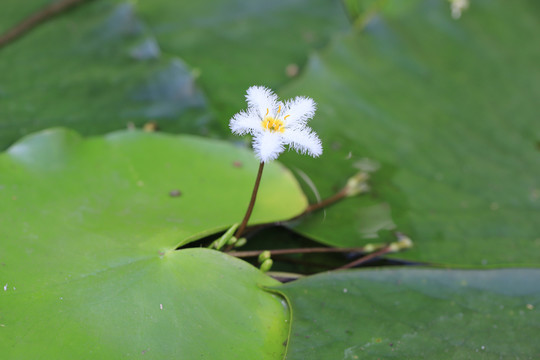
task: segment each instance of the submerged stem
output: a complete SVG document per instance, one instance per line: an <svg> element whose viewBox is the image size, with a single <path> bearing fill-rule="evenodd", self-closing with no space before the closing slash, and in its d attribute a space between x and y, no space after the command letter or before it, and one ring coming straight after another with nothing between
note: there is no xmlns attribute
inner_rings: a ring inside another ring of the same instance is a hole
<svg viewBox="0 0 540 360"><path fill-rule="evenodd" d="M357 253L365 252L365 247L339 248L319 247L314 248L300 248L282 249L268 250L271 256L294 254L321 253L350 253L359 252ZM234 256L240 258L252 257L256 257L260 255L264 250L254 250L250 251L233 251L228 253L229 255Z"/></svg>
<svg viewBox="0 0 540 360"><path fill-rule="evenodd" d="M334 270L340 270L349 269L364 263L373 259L391 252L393 252L393 249L391 245L388 245L379 250L372 253L366 255L354 261L340 267Z"/></svg>
<svg viewBox="0 0 540 360"><path fill-rule="evenodd" d="M244 231L246 227L254 207L255 202L264 166L264 162L261 162L259 166L258 172L251 198L248 208L244 217L235 235L236 238L240 238Z"/></svg>
<svg viewBox="0 0 540 360"><path fill-rule="evenodd" d="M18 38L38 25L63 12L68 10L89 0L60 0L62 1L57 1L47 6L26 18L3 34L0 34L0 47L2 47Z"/></svg>
<svg viewBox="0 0 540 360"><path fill-rule="evenodd" d="M347 194L346 187L335 194L317 203L316 203L309 205L301 216L305 215L318 210L322 209L331 205L341 200L346 197L347 197Z"/></svg>

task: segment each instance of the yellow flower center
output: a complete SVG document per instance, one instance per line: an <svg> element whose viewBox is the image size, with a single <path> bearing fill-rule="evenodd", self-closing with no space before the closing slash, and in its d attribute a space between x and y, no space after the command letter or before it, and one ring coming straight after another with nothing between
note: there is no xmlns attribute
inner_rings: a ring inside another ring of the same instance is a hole
<svg viewBox="0 0 540 360"><path fill-rule="evenodd" d="M263 128L272 132L279 132L283 133L285 129L281 120L266 116L262 122L262 126Z"/></svg>
<svg viewBox="0 0 540 360"><path fill-rule="evenodd" d="M268 116L269 112L269 109L267 109L267 112L261 124L264 129L273 132L279 132L283 133L285 131L285 127L283 121L277 118L274 118L270 116ZM277 113L277 115L279 115L281 110L281 106L279 106ZM286 119L289 115L287 115L282 119Z"/></svg>

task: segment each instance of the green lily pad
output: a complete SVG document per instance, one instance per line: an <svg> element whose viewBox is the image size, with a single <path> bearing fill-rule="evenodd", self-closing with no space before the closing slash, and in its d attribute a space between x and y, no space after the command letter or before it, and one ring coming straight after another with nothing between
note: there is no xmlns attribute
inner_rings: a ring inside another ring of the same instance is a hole
<svg viewBox="0 0 540 360"><path fill-rule="evenodd" d="M334 33L347 29L349 25L342 5L339 1L316 0L276 0L272 1L258 0L248 1L231 0L186 2L182 1L157 0L138 3L137 8L147 21L152 31L167 53L179 55L200 71L200 81L213 105L217 108L222 116L228 118L245 106L243 95L248 87L255 85L263 85L275 88L300 74L310 52L325 45ZM229 128L223 126L227 134Z"/></svg>
<svg viewBox="0 0 540 360"><path fill-rule="evenodd" d="M41 25L1 50L0 74L0 150L5 148L23 135L52 126L68 126L86 135L100 134L126 127L129 122L139 126L149 121L156 121L163 131L204 134L228 131L226 119L244 106L242 95L248 87L256 83L277 86L297 75L306 61L308 52L325 44L333 31L347 27L346 15L338 2L318 1L252 1L248 4L240 1L205 1L193 2L162 0L138 3L107 0L99 0L86 3ZM36 12L45 4L45 0L31 0L22 4L9 0L8 9L0 15L0 29L8 29L17 20Z"/></svg>
<svg viewBox="0 0 540 360"><path fill-rule="evenodd" d="M204 249L173 251L179 246L225 228L241 220L248 204L258 165L252 153L223 142L186 135L179 136L133 131L121 131L102 137L83 139L75 132L62 129L52 129L23 138L0 156L0 260L4 290L0 292L0 350L10 358L32 358L38 356L65 358L83 357L115 358L145 354L155 358L176 356L230 359L236 351L245 351L246 358L260 357L273 359L284 351L283 342L287 334L288 314L280 299L260 288L277 283L249 265L228 256ZM251 223L275 221L297 215L306 207L306 200L293 176L276 162L266 167Z"/></svg>
<svg viewBox="0 0 540 360"><path fill-rule="evenodd" d="M43 8L56 1L53 0L30 0L22 2L15 0L5 0L2 2L3 10L0 14L0 34L4 34L10 29L18 24L25 19L29 17L39 9Z"/></svg>
<svg viewBox="0 0 540 360"><path fill-rule="evenodd" d="M182 59L173 55L164 54L154 36L147 30L147 26L137 13L133 3L102 0L81 4L75 9L45 22L15 41L0 49L1 56L0 71L3 75L0 81L0 149L4 149L23 135L52 126L68 126L87 135L101 134L124 128L129 125L140 126L149 121L156 121L162 129L193 133L207 133L212 131L208 121L210 114L205 96L196 83L196 75ZM36 0L34 10L24 7L25 11L11 10L22 17L40 9L43 2ZM0 23L9 22L11 18L0 17Z"/></svg>
<svg viewBox="0 0 540 360"><path fill-rule="evenodd" d="M540 355L540 345L534 340L540 321L540 269L520 269L463 271L435 269L403 269L363 270L327 273L299 280L276 288L288 298L293 310L292 328L287 359L370 359L385 358L408 359L430 358L443 359L493 359L510 358L533 359Z"/></svg>
<svg viewBox="0 0 540 360"><path fill-rule="evenodd" d="M409 260L467 265L540 264L540 171L537 142L540 138L536 102L540 89L537 65L540 61L538 49L540 24L537 20L540 10L533 1L474 1L459 20L452 19L448 2L442 1L422 1L392 17L374 17L361 33L353 33L339 37L322 54L313 56L303 77L290 87L283 96L302 94L312 96L319 105L318 113L310 124L321 135L326 153L316 161L286 154L280 159L292 168L300 168L308 175L325 198L340 189L366 159L381 165L370 181L372 192L364 198L348 199L328 209L326 215L318 214L298 226L295 230L325 243L340 246L357 246L374 241L363 236L359 208L374 203L386 204L397 229L409 235L415 243L415 248L398 256Z"/></svg>
<svg viewBox="0 0 540 360"><path fill-rule="evenodd" d="M89 272L80 272L76 269L63 267L65 261L61 255L49 259L49 271L54 269L64 279L56 284L51 284L41 277L42 284L32 284L25 280L35 272L22 269L15 277L13 271L19 266L13 262L25 261L27 248L21 246L6 257L2 256L4 291L0 290L0 333L0 348L6 359L52 358L59 359L90 358L111 359L144 357L152 359L175 358L230 359L234 358L281 359L285 351L283 344L288 334L288 310L281 302L281 298L262 290L261 286L277 285L277 283L246 263L215 251L202 249L172 251L160 256L156 253L134 258ZM103 253L86 251L82 247L79 256L65 254L61 248L54 249L66 256L70 262L106 264L107 258ZM122 250L117 250L117 258L122 257ZM40 254L34 251L34 258Z"/></svg>

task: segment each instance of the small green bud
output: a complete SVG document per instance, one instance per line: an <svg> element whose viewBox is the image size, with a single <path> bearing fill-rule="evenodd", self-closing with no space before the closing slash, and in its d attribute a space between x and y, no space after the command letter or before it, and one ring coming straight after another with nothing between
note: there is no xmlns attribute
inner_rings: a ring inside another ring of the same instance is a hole
<svg viewBox="0 0 540 360"><path fill-rule="evenodd" d="M394 242L389 245L388 250L390 252L396 252L400 251L400 247L398 243L399 242Z"/></svg>
<svg viewBox="0 0 540 360"><path fill-rule="evenodd" d="M367 244L363 247L364 252L366 253L370 253L374 251L375 251L376 248L374 244L369 243Z"/></svg>
<svg viewBox="0 0 540 360"><path fill-rule="evenodd" d="M404 250L413 247L413 243L411 239L407 236L401 233L397 232L396 236L398 240L397 241L390 244L389 249L390 252L396 252Z"/></svg>
<svg viewBox="0 0 540 360"><path fill-rule="evenodd" d="M347 197L351 197L369 191L369 186L367 182L369 178L369 174L366 172L360 172L349 178L345 187L346 195Z"/></svg>
<svg viewBox="0 0 540 360"><path fill-rule="evenodd" d="M402 233L398 232L396 232L396 236L398 240L397 243L399 244L400 250L412 248L414 244L413 243L411 239L406 235Z"/></svg>
<svg viewBox="0 0 540 360"><path fill-rule="evenodd" d="M259 263L263 263L266 260L270 259L271 256L271 252L267 250L265 251L264 251L259 255L258 260Z"/></svg>
<svg viewBox="0 0 540 360"><path fill-rule="evenodd" d="M260 269L262 272L266 272L270 270L273 264L273 260L269 258L265 260L261 263Z"/></svg>
<svg viewBox="0 0 540 360"><path fill-rule="evenodd" d="M228 240L227 245L233 245L239 240L234 236L233 236Z"/></svg>
<svg viewBox="0 0 540 360"><path fill-rule="evenodd" d="M234 245L235 248L238 248L244 246L246 244L247 240L245 237L241 237L243 238L238 239Z"/></svg>

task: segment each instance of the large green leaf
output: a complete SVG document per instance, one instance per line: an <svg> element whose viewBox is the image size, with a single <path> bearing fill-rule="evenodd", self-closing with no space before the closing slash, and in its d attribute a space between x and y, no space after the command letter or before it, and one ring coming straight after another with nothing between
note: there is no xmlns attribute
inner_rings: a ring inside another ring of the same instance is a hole
<svg viewBox="0 0 540 360"><path fill-rule="evenodd" d="M105 261L100 251L92 253L81 248L80 255L65 254L62 248L54 247L58 255L49 259L49 267L64 278L61 282L52 285L41 277L42 284L31 284L26 280L32 271L21 269L22 274L14 274L14 261L24 261L30 250L22 247L4 259L2 280L7 282L0 294L0 348L4 359L85 359L89 358L110 359L128 358L171 359L282 359L285 349L283 344L288 334L288 310L277 296L264 291L259 287L273 285L277 283L246 263L215 251L200 249L174 251L161 255L156 252L105 267L82 273L62 267L66 262L97 263ZM119 259L123 252L119 250L115 253ZM33 257L41 255L33 251Z"/></svg>
<svg viewBox="0 0 540 360"><path fill-rule="evenodd" d="M263 357L272 359L283 352L283 341L286 336L288 315L279 299L259 287L277 284L241 261L207 250L174 250L179 246L240 221L249 200L258 164L252 153L223 142L184 135L178 136L123 130L103 137L84 139L72 131L52 129L22 139L0 156L0 257L2 280L6 290L0 292L0 350L10 358L33 358L39 353L47 356L115 358L147 352L157 358L181 355L191 358L232 358L233 351L245 351L246 358ZM291 174L277 163L266 166L252 223L285 219L300 213L306 206L305 198Z"/></svg>
<svg viewBox="0 0 540 360"><path fill-rule="evenodd" d="M0 34L8 33L6 32L37 11L36 10L55 2L54 0L29 0L22 2L15 0L2 0L2 10L0 13Z"/></svg>
<svg viewBox="0 0 540 360"><path fill-rule="evenodd" d="M509 358L534 359L540 355L540 345L534 340L539 330L540 318L538 310L540 303L540 270L524 269L516 270L453 271L437 269L403 269L363 270L327 273L296 281L277 288L288 297L293 310L292 328L287 359L474 359L505 359Z"/></svg>
<svg viewBox="0 0 540 360"><path fill-rule="evenodd" d="M178 131L204 133L211 131L208 121L209 113L204 95L195 83L195 73L177 56L163 54L156 40L148 30L143 20L138 16L132 3L102 0L89 2L68 13L50 20L0 50L0 148L4 148L24 134L52 126L68 126L86 134L98 134L124 128L129 122L139 126L148 121L158 121L162 128Z"/></svg>
<svg viewBox="0 0 540 360"><path fill-rule="evenodd" d="M141 2L138 6L165 52L181 56L201 72L200 80L213 104L219 108L221 116L227 118L245 106L242 96L247 88L253 85L264 85L276 88L295 76L307 60L307 55L314 49L322 47L334 33L348 28L348 22L341 1L331 0L253 0L248 2L240 0L209 0L193 2L164 0Z"/></svg>
<svg viewBox="0 0 540 360"><path fill-rule="evenodd" d="M309 52L325 43L334 29L348 26L340 3L334 0L300 1L281 0L277 1L201 1L195 2L164 0L133 3L110 0L95 0L82 5L76 9L46 22L0 51L0 150L23 135L42 128L61 125L68 126L86 134L98 134L122 128L129 122L139 125L151 120L157 121L164 130L207 134L227 127L227 119L243 105L242 93L254 83L278 86L298 72L297 68L305 63ZM11 27L16 19L20 19L39 9L44 1L36 0L20 5L18 1L8 0L4 7L10 9L0 15L0 29ZM208 97L196 85L198 75ZM209 107L220 110L219 117ZM285 72L290 64L289 77ZM197 67L193 72L188 66Z"/></svg>
<svg viewBox="0 0 540 360"><path fill-rule="evenodd" d="M474 1L458 22L451 18L448 1L422 1L391 18L374 17L363 32L337 37L330 48L320 55L313 56L304 75L285 95L307 94L319 102L319 111L311 125L321 135L326 153L316 161L286 154L282 159L289 166L303 169L325 197L333 194L368 159L381 165L371 178L372 192L366 199L348 199L318 215L301 224L296 230L329 244L344 246L360 245L366 242L360 208L374 203L387 204L397 228L411 236L417 247L399 257L420 261L481 265L540 264L540 164L537 142L540 137L540 129L535 102L540 95L539 51L540 9L536 1Z"/></svg>

